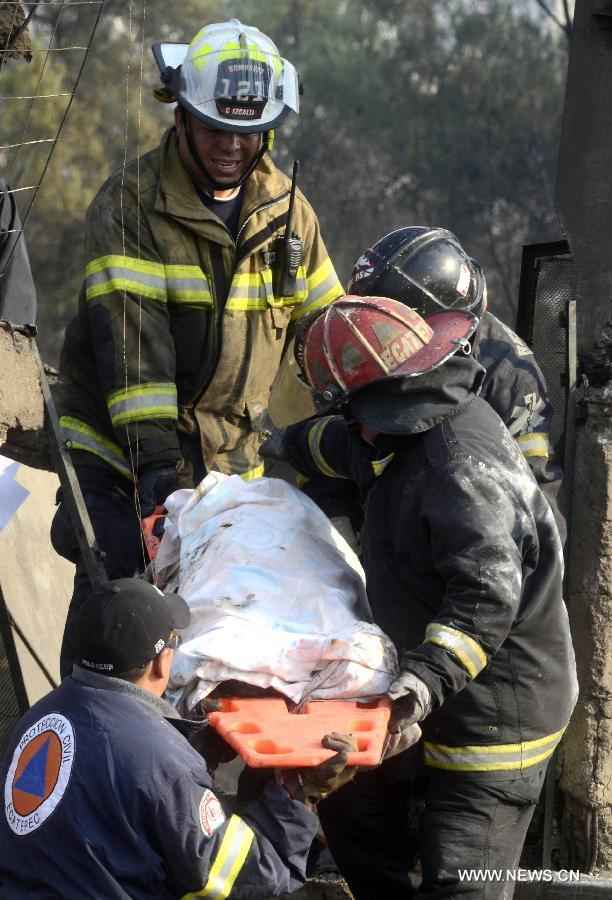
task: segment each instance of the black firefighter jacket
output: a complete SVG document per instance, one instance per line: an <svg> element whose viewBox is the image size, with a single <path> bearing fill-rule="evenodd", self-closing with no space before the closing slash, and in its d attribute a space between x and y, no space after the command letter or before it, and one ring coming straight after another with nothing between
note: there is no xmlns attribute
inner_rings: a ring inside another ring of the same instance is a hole
<svg viewBox="0 0 612 900"><path fill-rule="evenodd" d="M288 209L290 181L265 155L245 184L237 240L233 238L222 221L202 203L179 157L173 128L164 135L160 147L131 162L124 171L116 172L103 186L88 211L86 233L86 275L79 299L79 311L67 330L60 363L62 375L61 420L64 435L78 462L90 465L101 460L130 479L140 467L152 463L172 464L182 456L179 474L186 487L212 469L254 477L260 473L258 429L291 327L302 315L328 303L343 292L321 238L315 213L298 189L292 229L303 239L304 251L292 296L276 296L274 278L278 236L284 231Z"/></svg>
<svg viewBox="0 0 612 900"><path fill-rule="evenodd" d="M560 540L553 516L513 438L487 402L473 395L424 431L383 440L379 453L351 433L341 417L310 420L288 428L286 442L292 464L307 476L322 472L356 480L365 499L364 527L361 538L368 593L375 622L393 639L402 657L402 668L412 672L429 686L437 708L422 722L426 766L484 777L501 777L542 763L552 754L568 722L577 696L575 665L566 609L562 597L563 560ZM415 421L415 430L429 423Z"/></svg>

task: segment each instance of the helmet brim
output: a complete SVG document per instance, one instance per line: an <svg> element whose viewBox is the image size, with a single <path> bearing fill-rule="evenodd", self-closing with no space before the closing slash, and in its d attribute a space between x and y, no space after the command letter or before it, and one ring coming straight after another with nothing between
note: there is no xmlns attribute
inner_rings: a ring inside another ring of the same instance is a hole
<svg viewBox="0 0 612 900"><path fill-rule="evenodd" d="M154 58L161 74L168 68L177 69L184 61L189 49L189 43L171 42L154 42L151 47Z"/></svg>
<svg viewBox="0 0 612 900"><path fill-rule="evenodd" d="M463 311L445 310L438 313L433 313L422 318L432 330L433 334L429 342L420 350L409 358L384 378L407 377L416 377L434 369L441 365L449 358L464 347L474 333L478 325L478 318L471 313Z"/></svg>
<svg viewBox="0 0 612 900"><path fill-rule="evenodd" d="M285 120L291 111L288 107L284 107L275 119L257 120L248 123L225 119L218 115L214 101L200 107L194 106L179 93L177 100L178 104L189 114L216 129L245 134L252 133L264 133L278 128Z"/></svg>
<svg viewBox="0 0 612 900"><path fill-rule="evenodd" d="M190 113L213 127L236 132L250 133L267 131L276 127L285 119L289 111L299 114L299 80L294 66L283 57L261 50L219 50L203 53L201 49L191 47L180 69L179 84L176 93L177 101Z"/></svg>
<svg viewBox="0 0 612 900"><path fill-rule="evenodd" d="M459 353L464 359L471 351L470 339L478 326L478 319L470 313L462 311L445 311L424 317L433 332L430 342L389 375L373 381L351 392L344 398L353 416L377 431L389 434L402 434L426 429L418 426L419 422L431 422L431 418L423 420L422 412L416 409L409 396L422 391L428 396L428 401L436 409L438 405L431 390L436 384L439 388L444 384L446 373L436 371ZM442 405L440 413L441 419L446 406ZM452 381L452 373L449 367L449 380ZM480 368L474 361L476 370Z"/></svg>

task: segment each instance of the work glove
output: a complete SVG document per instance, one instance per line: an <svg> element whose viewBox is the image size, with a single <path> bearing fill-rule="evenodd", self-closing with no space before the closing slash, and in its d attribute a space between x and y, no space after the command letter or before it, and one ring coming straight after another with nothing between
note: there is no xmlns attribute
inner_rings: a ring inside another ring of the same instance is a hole
<svg viewBox="0 0 612 900"><path fill-rule="evenodd" d="M286 444L286 428L273 428L268 437L260 446L259 453L262 458L286 462L290 461L287 451Z"/></svg>
<svg viewBox="0 0 612 900"><path fill-rule="evenodd" d="M403 671L391 685L387 693L394 702L387 730L387 739L383 753L382 759L387 759L399 754L416 743L421 738L421 730L417 723L421 721L431 712L433 704L431 691L426 684L409 671Z"/></svg>
<svg viewBox="0 0 612 900"><path fill-rule="evenodd" d="M221 736L211 724L205 719L203 726L189 737L189 742L205 760L208 771L212 773L217 769L219 765L231 761L236 757L237 753ZM199 703L199 712L205 716L210 712L221 710L221 703L218 699L206 698Z"/></svg>
<svg viewBox="0 0 612 900"><path fill-rule="evenodd" d="M353 735L333 732L322 738L321 744L326 748L337 751L334 756L314 767L277 770L277 780L287 789L291 796L308 806L314 806L319 801L346 784L354 778L357 768L346 766L347 754L359 750Z"/></svg>
<svg viewBox="0 0 612 900"><path fill-rule="evenodd" d="M168 495L178 488L176 467L166 464L156 466L144 467L139 474L137 490L140 507L140 518L146 518L154 513L156 507L163 505Z"/></svg>

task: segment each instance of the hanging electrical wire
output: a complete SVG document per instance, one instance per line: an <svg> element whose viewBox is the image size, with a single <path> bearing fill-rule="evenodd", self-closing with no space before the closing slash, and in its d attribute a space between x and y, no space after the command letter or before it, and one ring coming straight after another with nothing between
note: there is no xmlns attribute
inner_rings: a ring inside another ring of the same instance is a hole
<svg viewBox="0 0 612 900"><path fill-rule="evenodd" d="M131 60L134 42L134 7L133 0L129 0L128 23L127 56L125 86L124 143L120 196L120 219L122 250L122 255L126 257L126 234L124 200L125 174L128 163L128 153L130 130L130 106ZM140 162L142 110L142 98L144 71L144 56L146 21L146 0L142 0L141 31L138 59L138 91L136 137L136 168L137 196L140 196ZM134 507L139 520L142 512L137 488L137 474L139 465L138 452L138 426L136 422L136 450L133 449L133 442L130 438L127 422L125 428L130 470L132 474L134 487L133 492ZM125 390L127 395L130 384L130 362L127 349L127 316L128 306L127 289L125 286L123 291L122 354ZM142 297L139 295L136 358L136 384L141 384ZM140 209L136 209L136 247L137 259L141 259L140 238ZM148 557L144 535L141 533L141 550L145 566L148 561Z"/></svg>

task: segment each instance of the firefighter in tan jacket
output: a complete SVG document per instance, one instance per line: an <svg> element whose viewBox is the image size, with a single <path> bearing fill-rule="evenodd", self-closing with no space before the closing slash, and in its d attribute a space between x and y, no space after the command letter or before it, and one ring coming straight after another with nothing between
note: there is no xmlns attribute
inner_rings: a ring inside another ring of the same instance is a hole
<svg viewBox="0 0 612 900"><path fill-rule="evenodd" d="M152 48L164 83L155 93L159 100L177 102L174 127L165 133L158 148L133 161L106 181L88 211L86 233L86 270L77 314L68 327L60 363L62 378L61 420L110 578L130 576L143 565L139 520L176 487L194 487L210 469L254 478L263 473L258 452L262 419L284 349L297 319L342 295L342 289L319 233L317 217L298 189L293 206L291 230L299 239L291 256L290 293L282 276L287 267L283 238L288 217L291 182L268 157L275 127L299 108L297 72L263 33L234 20L204 27L189 44L157 44ZM62 675L69 674L73 658L71 631L76 610L90 586L62 503L51 526L55 550L77 562L75 587L62 647Z"/></svg>

